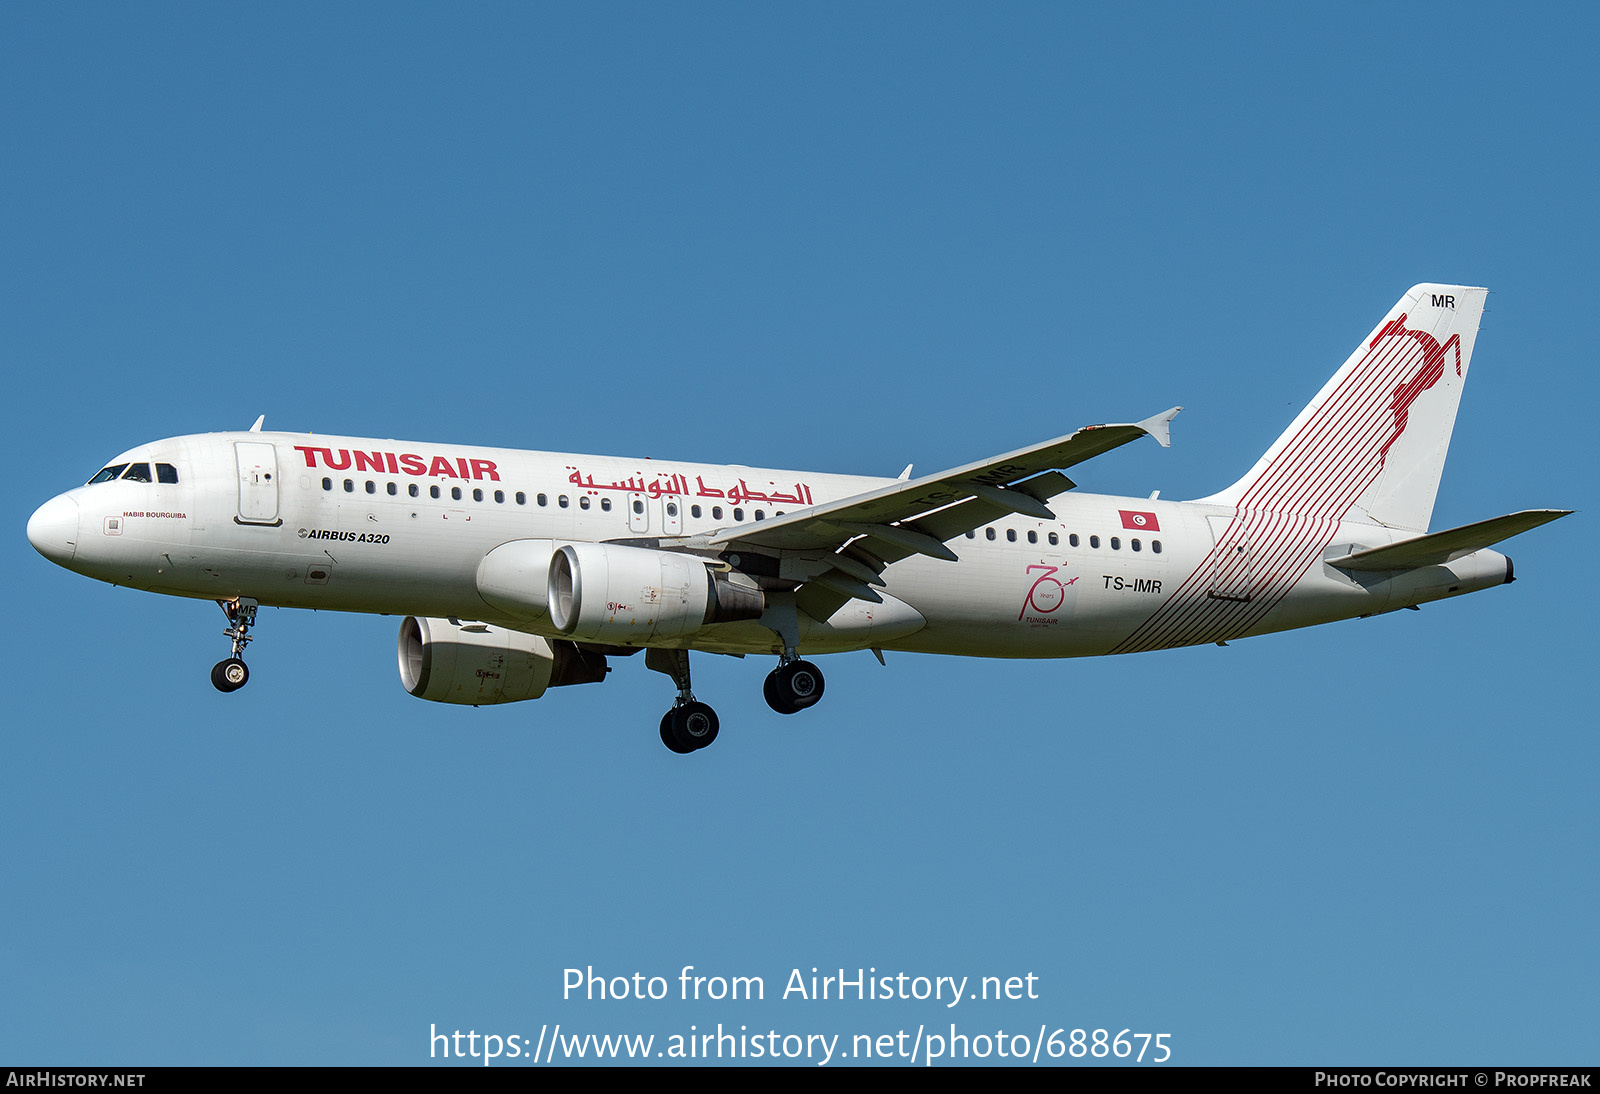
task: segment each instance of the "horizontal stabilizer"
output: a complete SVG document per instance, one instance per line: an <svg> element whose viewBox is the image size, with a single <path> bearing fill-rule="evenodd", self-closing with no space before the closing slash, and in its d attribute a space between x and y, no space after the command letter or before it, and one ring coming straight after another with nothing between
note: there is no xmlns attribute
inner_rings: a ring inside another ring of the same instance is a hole
<svg viewBox="0 0 1600 1094"><path fill-rule="evenodd" d="M1340 569L1366 571L1403 570L1447 563L1569 514L1567 510L1531 510L1511 514L1407 540L1390 545L1357 551L1342 557L1327 559L1328 564Z"/></svg>

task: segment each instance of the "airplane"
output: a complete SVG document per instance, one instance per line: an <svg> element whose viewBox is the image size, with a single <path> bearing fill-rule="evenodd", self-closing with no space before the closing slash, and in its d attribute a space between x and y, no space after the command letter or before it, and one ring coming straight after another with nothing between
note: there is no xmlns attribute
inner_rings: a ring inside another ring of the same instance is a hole
<svg viewBox="0 0 1600 1094"><path fill-rule="evenodd" d="M249 680L244 655L260 605L400 615L398 669L405 690L425 700L474 706L537 699L549 688L603 681L613 659L644 651L645 667L669 675L678 691L658 730L667 749L689 755L717 739L720 720L691 690L690 652L778 657L762 688L772 710L795 715L823 697L824 675L808 656L867 649L1025 659L1120 654L1212 643L1397 610L1512 582L1512 560L1489 547L1571 512L1531 509L1432 533L1429 524L1487 289L1422 283L1408 290L1245 476L1216 494L1184 502L1080 493L1065 470L1147 435L1166 448L1177 407L1132 424L1103 424L931 475L895 479L295 433L251 430L185 436L138 445L105 464L89 481L44 503L28 521L28 540L50 562L112 584L219 603L232 653L211 670L215 687L232 693Z"/></svg>

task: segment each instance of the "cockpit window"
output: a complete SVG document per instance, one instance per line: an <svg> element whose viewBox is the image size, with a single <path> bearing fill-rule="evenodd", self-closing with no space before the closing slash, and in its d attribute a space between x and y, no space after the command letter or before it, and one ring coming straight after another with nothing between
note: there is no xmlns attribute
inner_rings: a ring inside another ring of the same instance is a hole
<svg viewBox="0 0 1600 1094"><path fill-rule="evenodd" d="M164 484L175 484L179 482L178 472L174 465L159 462L156 466L158 482Z"/></svg>
<svg viewBox="0 0 1600 1094"><path fill-rule="evenodd" d="M122 475L123 480L148 483L152 481L149 463L140 462L129 465L127 471Z"/></svg>
<svg viewBox="0 0 1600 1094"><path fill-rule="evenodd" d="M118 478L128 465L120 464L104 468L89 480L88 485L110 481Z"/></svg>

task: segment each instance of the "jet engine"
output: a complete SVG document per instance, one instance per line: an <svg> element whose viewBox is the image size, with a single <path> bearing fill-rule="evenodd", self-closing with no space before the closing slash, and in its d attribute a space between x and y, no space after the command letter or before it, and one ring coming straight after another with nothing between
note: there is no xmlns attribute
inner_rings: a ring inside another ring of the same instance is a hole
<svg viewBox="0 0 1600 1094"><path fill-rule="evenodd" d="M459 623L444 619L408 617L401 624L398 641L398 659L401 682L409 693L425 700L477 706L540 698L546 688L602 681L608 670L603 655L578 649L573 643L481 624Z"/></svg>
<svg viewBox="0 0 1600 1094"><path fill-rule="evenodd" d="M555 629L578 640L612 644L640 644L691 635L705 625L759 618L766 607L763 591L743 574L713 571L702 558L693 555L611 544L577 543L561 546L550 559L547 603Z"/></svg>

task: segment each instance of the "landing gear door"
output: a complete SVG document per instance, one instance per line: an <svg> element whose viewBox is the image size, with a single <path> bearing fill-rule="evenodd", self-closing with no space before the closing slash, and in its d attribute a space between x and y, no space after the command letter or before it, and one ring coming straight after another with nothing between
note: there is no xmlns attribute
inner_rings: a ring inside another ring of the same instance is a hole
<svg viewBox="0 0 1600 1094"><path fill-rule="evenodd" d="M1208 596L1214 599L1247 602L1251 599L1253 562L1248 514L1241 513L1231 516L1207 516L1214 542L1210 563L1211 569Z"/></svg>
<svg viewBox="0 0 1600 1094"><path fill-rule="evenodd" d="M275 447L271 443L257 442L235 442L239 486L239 500L236 523L276 526L281 524Z"/></svg>

